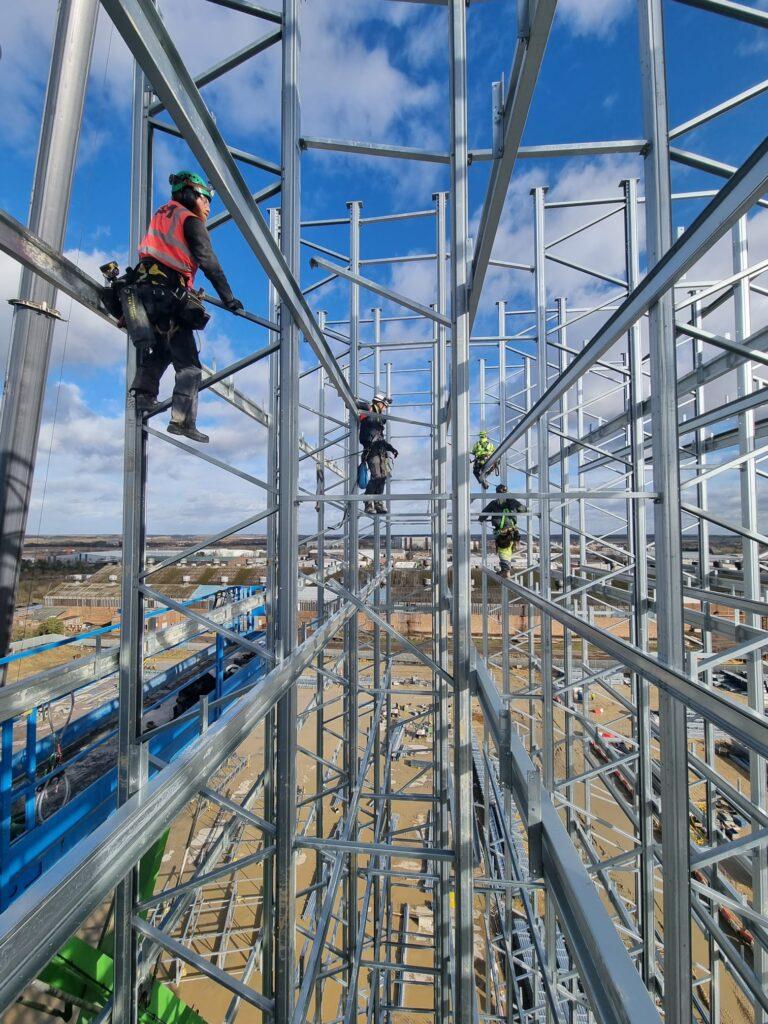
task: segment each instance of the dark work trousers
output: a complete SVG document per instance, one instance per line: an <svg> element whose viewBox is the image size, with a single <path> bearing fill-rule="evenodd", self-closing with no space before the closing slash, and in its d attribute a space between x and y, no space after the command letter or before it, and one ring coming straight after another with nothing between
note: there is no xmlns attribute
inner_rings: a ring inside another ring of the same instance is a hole
<svg viewBox="0 0 768 1024"><path fill-rule="evenodd" d="M365 491L365 495L379 495L383 493L385 488L387 479L391 474L391 465L389 460L385 451L373 448L368 455L366 460L370 474L370 479Z"/></svg>
<svg viewBox="0 0 768 1024"><path fill-rule="evenodd" d="M177 325L171 320L171 330L167 333L156 330L156 342L149 351L140 351L138 355L138 368L130 389L135 393L156 400L158 396L160 381L166 369L172 364L176 374L172 398L171 421L194 427L196 421L199 387L202 377L202 369L193 332L189 327Z"/></svg>

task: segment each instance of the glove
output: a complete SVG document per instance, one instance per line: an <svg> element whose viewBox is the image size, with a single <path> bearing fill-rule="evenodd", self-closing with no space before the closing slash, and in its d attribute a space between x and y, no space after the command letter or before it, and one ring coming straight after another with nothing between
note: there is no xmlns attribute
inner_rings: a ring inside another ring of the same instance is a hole
<svg viewBox="0 0 768 1024"><path fill-rule="evenodd" d="M392 454L395 459L397 458L399 453L398 452L396 449L393 449Z"/></svg>
<svg viewBox="0 0 768 1024"><path fill-rule="evenodd" d="M229 311L233 313L243 310L243 303L238 299L234 297L225 303L225 308Z"/></svg>

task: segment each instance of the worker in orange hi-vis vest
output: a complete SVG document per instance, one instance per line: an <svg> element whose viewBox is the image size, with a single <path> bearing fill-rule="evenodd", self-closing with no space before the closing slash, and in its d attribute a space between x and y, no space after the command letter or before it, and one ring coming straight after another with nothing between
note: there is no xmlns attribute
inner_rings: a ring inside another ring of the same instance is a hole
<svg viewBox="0 0 768 1024"><path fill-rule="evenodd" d="M212 283L226 309L233 312L244 309L242 303L235 298L211 244L206 224L214 189L194 172L182 171L170 176L171 199L156 211L139 246L139 263L132 278L149 322L148 338L138 343L138 368L130 388L140 412L151 413L156 405L160 380L167 367L172 364L176 374L168 432L203 443L210 439L196 427L198 395L202 372L194 331L204 327L209 318L197 293L193 289L196 271L200 268Z"/></svg>

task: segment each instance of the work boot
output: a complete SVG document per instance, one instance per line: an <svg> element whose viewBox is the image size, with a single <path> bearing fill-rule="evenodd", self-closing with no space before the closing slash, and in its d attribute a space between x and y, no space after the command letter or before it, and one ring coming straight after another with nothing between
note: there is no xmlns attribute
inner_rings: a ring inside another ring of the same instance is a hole
<svg viewBox="0 0 768 1024"><path fill-rule="evenodd" d="M387 507L385 503L381 502L376 502L374 506L376 514L387 514Z"/></svg>
<svg viewBox="0 0 768 1024"><path fill-rule="evenodd" d="M156 399L145 393L134 393L135 402L135 406L138 413L144 415L152 414L159 404Z"/></svg>
<svg viewBox="0 0 768 1024"><path fill-rule="evenodd" d="M364 512L370 514L375 514L376 509L374 502L366 501L364 504Z"/></svg>
<svg viewBox="0 0 768 1024"><path fill-rule="evenodd" d="M193 441L204 444L209 442L209 436L197 429L195 425L188 425L171 420L167 427L167 432L176 435L183 436Z"/></svg>
<svg viewBox="0 0 768 1024"><path fill-rule="evenodd" d="M501 578L509 578L510 572L508 568L504 567L505 568L500 568L498 573Z"/></svg>

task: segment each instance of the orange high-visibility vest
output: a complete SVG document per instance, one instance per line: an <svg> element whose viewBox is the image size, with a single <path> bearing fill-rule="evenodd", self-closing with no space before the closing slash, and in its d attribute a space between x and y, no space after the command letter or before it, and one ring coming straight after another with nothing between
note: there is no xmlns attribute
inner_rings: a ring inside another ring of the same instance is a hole
<svg viewBox="0 0 768 1024"><path fill-rule="evenodd" d="M188 288L192 288L198 265L193 259L184 237L184 224L187 218L195 215L176 200L171 200L157 210L151 219L148 230L139 246L139 259L155 259L162 264L179 272L185 279Z"/></svg>

